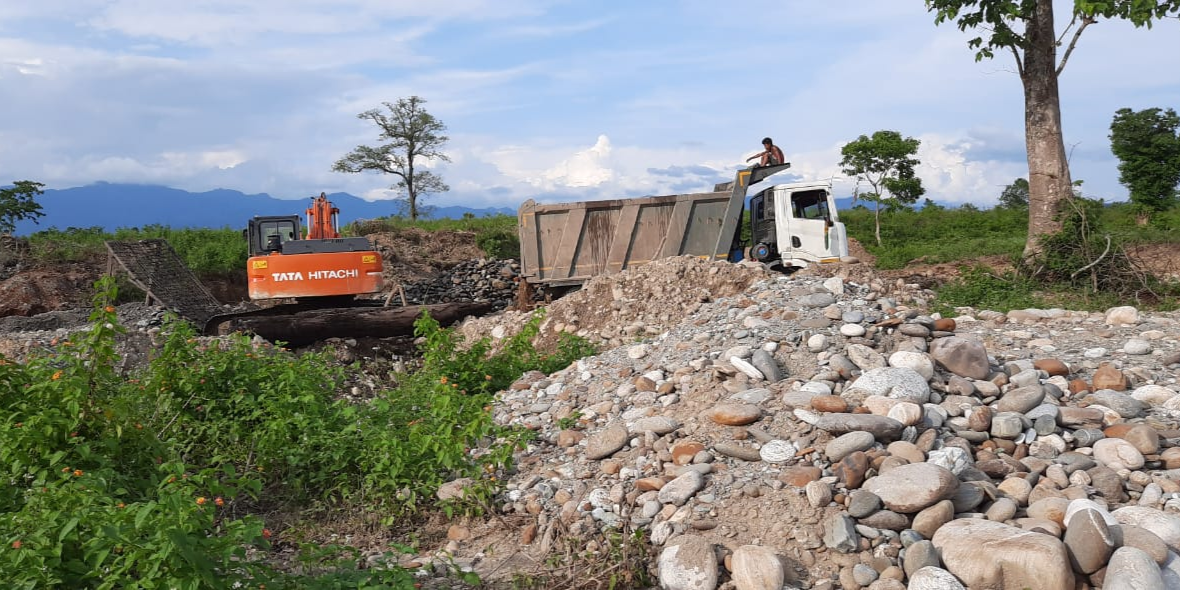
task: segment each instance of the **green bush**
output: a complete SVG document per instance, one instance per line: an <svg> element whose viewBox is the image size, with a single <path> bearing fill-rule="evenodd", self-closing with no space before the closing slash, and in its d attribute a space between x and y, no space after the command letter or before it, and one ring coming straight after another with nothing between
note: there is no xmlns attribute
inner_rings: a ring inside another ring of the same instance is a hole
<svg viewBox="0 0 1180 590"><path fill-rule="evenodd" d="M520 244L517 230L512 230L495 230L477 234L476 239L477 246L489 257L500 259L520 259Z"/></svg>
<svg viewBox="0 0 1180 590"><path fill-rule="evenodd" d="M423 316L416 331L424 339L422 369L399 377L399 387L358 405L336 396L348 369L334 368L323 354L297 354L253 342L244 336L201 343L186 324L171 320L164 330L162 347L146 369L119 373L113 281L102 280L90 332L19 364L0 358L0 477L10 483L0 489L0 576L11 588L231 588L238 584L276 588L411 588L413 575L397 567L360 569L363 562L350 547L302 547L303 574L281 571L265 560L271 537L263 515L276 511L295 513L335 505L381 513L388 521L434 504L438 486L457 477L472 477L471 498L443 508L481 511L528 431L496 425L489 410L493 395L529 369L554 370L591 351L583 341L567 337L554 355L538 353L528 343L541 321L538 315L498 353L492 354L486 340L464 349L456 333Z"/></svg>

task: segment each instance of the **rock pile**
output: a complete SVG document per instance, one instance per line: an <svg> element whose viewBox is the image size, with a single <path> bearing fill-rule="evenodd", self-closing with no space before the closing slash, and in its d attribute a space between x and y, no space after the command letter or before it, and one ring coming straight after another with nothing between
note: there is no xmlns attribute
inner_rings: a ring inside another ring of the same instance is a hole
<svg viewBox="0 0 1180 590"><path fill-rule="evenodd" d="M954 319L922 314L866 285L833 277L773 277L741 290L694 302L667 329L656 333L639 324L623 324L603 342L631 341L549 376L528 374L501 395L494 409L496 421L534 429L539 438L522 453L498 506L503 514L528 520L519 535L520 550L543 555L558 545L557 535L585 538L624 527L645 529L658 555L658 577L663 588L921 588L1180 588L1180 351L1177 313L1140 314L1135 308L1115 308L1104 314L1057 310L963 311ZM612 315L634 298L623 276L579 306L581 317ZM687 276L679 284L659 285L653 304L682 310L677 287L693 294L699 283ZM471 549L464 557L492 569L494 560ZM467 548L452 541L456 556Z"/></svg>
<svg viewBox="0 0 1180 590"><path fill-rule="evenodd" d="M458 264L427 279L407 283L403 286L408 304L432 304L462 301L492 301L495 305L495 309L502 309L509 306L513 301L516 293L516 282L520 272L520 264L513 260L473 259Z"/></svg>

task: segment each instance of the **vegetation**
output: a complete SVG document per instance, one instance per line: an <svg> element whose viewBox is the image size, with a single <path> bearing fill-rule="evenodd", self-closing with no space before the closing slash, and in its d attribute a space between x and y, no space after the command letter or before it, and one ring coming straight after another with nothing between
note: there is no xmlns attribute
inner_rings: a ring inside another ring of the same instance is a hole
<svg viewBox="0 0 1180 590"><path fill-rule="evenodd" d="M444 135L445 125L424 109L425 100L417 96L399 99L396 103L383 103L389 114L373 109L358 114L358 118L372 122L380 128L379 140L387 142L374 147L361 145L335 163L332 169L337 172L356 173L371 171L393 175L400 179L392 188L403 194L409 218L416 221L420 214L419 199L430 193L446 192L450 188L435 173L415 167L426 160L451 161L441 150L449 138Z"/></svg>
<svg viewBox="0 0 1180 590"><path fill-rule="evenodd" d="M399 386L359 405L336 397L346 371L332 366L325 354L296 354L239 337L224 341L199 341L184 323L167 324L162 347L148 367L122 374L115 344L117 332L113 284L105 278L96 297L92 331L21 363L0 359L0 471L7 484L0 489L0 577L12 588L379 588L414 588L414 575L393 565L368 566L348 547L302 545L300 566L287 571L266 559L283 530L267 520L273 514L306 514L329 510L372 513L391 521L435 504L434 493L442 482L465 476L474 480L465 499L445 504L445 509L479 512L496 485L495 476L510 466L513 448L530 434L494 425L488 408L492 394L529 369L551 371L590 351L584 342L568 337L554 354L540 354L527 344L539 325L539 316L500 353L491 354L486 340L463 351L457 336L424 316L415 327L423 342L421 370L398 377Z"/></svg>
<svg viewBox="0 0 1180 590"><path fill-rule="evenodd" d="M861 242L876 259L877 269L900 269L912 263L938 263L977 259L982 256L1010 256L1019 253L1024 241L1024 211L999 208L988 210L961 208L924 207L919 210L901 209L884 211L881 224L882 245L878 246L873 242L875 213L863 207L840 212L840 220L846 224L849 235Z"/></svg>
<svg viewBox="0 0 1180 590"><path fill-rule="evenodd" d="M490 257L501 259L518 259L520 255L520 247L517 228L517 219L512 215L500 215L477 217L468 215L460 219L419 219L415 221L403 216L394 216L357 222L346 226L345 231L355 235L362 235L381 232L394 232L408 228L418 228L429 232L446 231L474 232L477 246Z"/></svg>
<svg viewBox="0 0 1180 590"><path fill-rule="evenodd" d="M1018 178L1011 184L1005 187L999 198L999 206L1011 209L1018 209L1027 210L1029 203L1029 184L1027 179L1023 178Z"/></svg>
<svg viewBox="0 0 1180 590"><path fill-rule="evenodd" d="M44 185L40 183L24 180L14 182L12 187L6 188L0 188L0 234L10 233L14 230L16 222L24 220L31 220L36 223L38 218L43 216L42 208L34 198L44 193L41 189Z"/></svg>
<svg viewBox="0 0 1180 590"><path fill-rule="evenodd" d="M1112 122L1110 135L1112 151L1119 160L1120 182L1129 189L1131 202L1138 206L1145 214L1159 212L1177 205L1177 189L1180 184L1180 116L1172 109L1163 110L1156 108L1137 111L1125 108L1117 111Z"/></svg>
<svg viewBox="0 0 1180 590"><path fill-rule="evenodd" d="M1180 10L1180 0L1141 1L1137 0L1074 0L1071 23L1059 35L1055 28L1053 0L926 0L927 9L936 14L936 23L955 22L960 30L979 30L983 33L969 41L969 46L977 50L976 59L992 58L996 51L1011 52L1024 89L1027 156L1029 167L1029 201L1028 235L1023 254L1026 258L1040 253L1042 239L1063 229L1061 218L1062 205L1072 197L1073 187L1063 140L1058 77L1076 46L1083 31L1101 18L1116 18L1128 20L1136 26L1150 26L1154 20L1176 15ZM1072 34L1059 63L1056 49L1072 30Z"/></svg>
<svg viewBox="0 0 1180 590"><path fill-rule="evenodd" d="M894 206L898 204L907 205L913 204L925 192L920 179L914 174L914 169L919 163L915 155L920 144L919 140L912 138L903 138L899 132L883 130L874 133L871 137L863 135L844 146L841 151L843 158L840 164L844 174L856 177L858 183L868 182L871 192L857 194L860 198L875 203L874 214L876 245L881 246L880 217L882 201L889 199L889 203Z"/></svg>
<svg viewBox="0 0 1180 590"><path fill-rule="evenodd" d="M52 228L28 235L29 255L36 261L52 264L56 263L88 261L107 256L104 241L109 240L127 241L156 238L165 238L193 271L201 275L223 275L243 272L247 258L247 245L239 230L229 228L215 229L193 228L176 229L160 225L151 225L141 228L121 228L113 232L106 232L101 227L60 229Z"/></svg>
<svg viewBox="0 0 1180 590"><path fill-rule="evenodd" d="M1023 210L1004 207L982 210L968 206L952 209L928 205L919 210L893 210L884 212L881 229L886 242L878 247L871 240L874 228L872 212L862 207L840 212L850 236L861 241L882 269L901 269L913 263L963 263L958 276L937 288L940 311L948 311L951 306L969 306L1003 311L1031 307L1067 307L1075 309L1099 309L1129 302L1145 306L1173 306L1180 293L1180 286L1154 278L1126 252L1148 244L1180 243L1180 209L1174 208L1156 215L1147 226L1138 225L1136 205L1129 203L1108 204L1078 196L1070 201L1071 206L1063 222L1063 231L1045 238L1046 251L1031 264L1020 256L1025 242ZM997 257L1008 264L987 266L978 262L984 256ZM1000 271L992 266L1008 267Z"/></svg>

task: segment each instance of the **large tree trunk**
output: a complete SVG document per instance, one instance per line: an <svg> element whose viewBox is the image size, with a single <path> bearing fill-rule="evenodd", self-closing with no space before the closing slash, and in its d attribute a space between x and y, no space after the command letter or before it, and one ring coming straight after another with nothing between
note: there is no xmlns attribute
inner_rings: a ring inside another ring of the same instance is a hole
<svg viewBox="0 0 1180 590"><path fill-rule="evenodd" d="M272 308L259 315L233 318L216 327L216 333L239 331L251 332L268 340L285 342L292 346L300 346L334 337L371 337L380 338L412 335L415 321L427 310L436 321L445 326L455 323L470 315L481 316L491 312L492 304L488 302L461 302L453 303L392 308L370 307L330 308L295 311L289 314L277 313L283 307Z"/></svg>
<svg viewBox="0 0 1180 590"><path fill-rule="evenodd" d="M1026 259L1041 252L1040 239L1061 229L1058 212L1062 204L1072 196L1072 184L1064 147L1058 86L1056 44L1052 0L1037 0L1037 5L1026 31L1027 40L1021 73L1025 99L1026 144L1029 169L1029 215L1028 236L1023 254Z"/></svg>

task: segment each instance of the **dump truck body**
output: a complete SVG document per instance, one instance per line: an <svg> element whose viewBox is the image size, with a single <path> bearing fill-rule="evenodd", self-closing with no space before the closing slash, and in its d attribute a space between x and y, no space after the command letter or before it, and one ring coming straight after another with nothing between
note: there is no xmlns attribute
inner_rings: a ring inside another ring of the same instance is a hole
<svg viewBox="0 0 1180 590"><path fill-rule="evenodd" d="M714 260L740 261L745 255L740 233L747 187L788 168L789 164L739 170L734 181L716 186L716 192L555 204L538 204L529 199L518 210L518 226L521 248L522 276L530 283L558 286L579 285L594 276L616 272L660 258L688 255ZM762 192L763 216L752 225L753 231L763 230L763 235L755 239L763 254L754 258L769 265L804 266L808 263L834 261L847 254L846 233L837 218L828 183L800 183L775 186ZM783 212L774 210L776 194L782 194ZM793 186L802 187L799 198L792 200ZM796 221L792 216L797 210L800 216Z"/></svg>
<svg viewBox="0 0 1180 590"><path fill-rule="evenodd" d="M543 205L528 200L519 210L522 267L529 282L557 285L579 284L594 276L616 272L660 258L681 255L693 255L713 259L727 259L734 244L733 236L741 217L741 206L732 211L731 195L728 191L630 199Z"/></svg>

